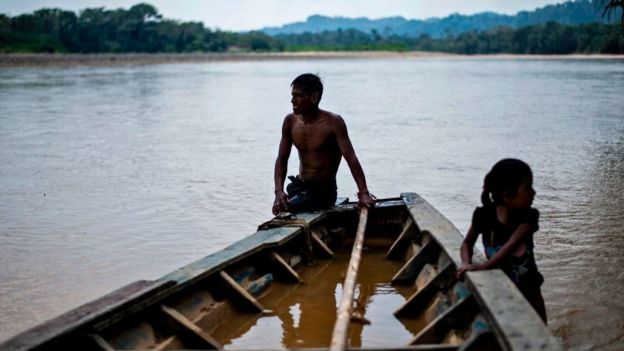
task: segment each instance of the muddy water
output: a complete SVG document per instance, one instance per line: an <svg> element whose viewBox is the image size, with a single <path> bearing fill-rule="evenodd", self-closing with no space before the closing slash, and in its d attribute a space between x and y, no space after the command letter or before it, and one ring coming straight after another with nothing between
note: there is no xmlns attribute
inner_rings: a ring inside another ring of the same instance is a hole
<svg viewBox="0 0 624 351"><path fill-rule="evenodd" d="M238 315L231 322L219 327L212 335L224 343L225 347L231 349L256 349L260 347L270 349L314 347L319 348L328 347L330 343L337 310L342 294L342 285L350 257L350 247L336 251L335 259L316 261L313 266L303 268L301 272L305 284L296 286L274 283L269 294L259 300L265 308L272 310L274 314L255 319L244 315ZM372 324L352 323L349 330L348 345L359 347L405 346L419 329L415 320L399 320L393 316L393 312L401 306L409 295L410 289L390 285L389 281L404 263L385 259L385 251L378 247L365 248L356 287L356 303L354 311L366 318Z"/></svg>
<svg viewBox="0 0 624 351"><path fill-rule="evenodd" d="M273 193L273 168L282 119L290 110L290 83L298 73L315 72L324 77L325 89L321 106L343 116L372 192L379 197L395 197L406 191L418 192L465 233L474 207L478 205L483 176L502 157L520 157L534 169L535 207L541 211L540 230L536 235L536 260L545 278L543 289L551 330L568 350L624 350L624 234L624 98L624 59L428 59L315 60L91 67L0 68L0 341L138 279L155 279L253 233L258 224L269 219ZM344 162L337 175L340 196L353 196L357 189ZM289 173L297 172L297 156L293 151Z"/></svg>

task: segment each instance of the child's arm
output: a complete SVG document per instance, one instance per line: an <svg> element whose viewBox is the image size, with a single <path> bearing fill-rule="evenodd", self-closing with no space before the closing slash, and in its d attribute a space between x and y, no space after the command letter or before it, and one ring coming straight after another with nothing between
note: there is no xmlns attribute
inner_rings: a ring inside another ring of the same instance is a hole
<svg viewBox="0 0 624 351"><path fill-rule="evenodd" d="M475 231L472 225L471 225L467 232L465 237L460 248L460 253L462 261L460 265L457 270L456 274L458 278L462 276L464 272L468 270L472 270L473 266L472 262L473 252L473 248L477 239L479 234Z"/></svg>
<svg viewBox="0 0 624 351"><path fill-rule="evenodd" d="M473 250L474 245L478 237L478 235L471 225L467 232L462 244L460 250L462 261L464 263L470 264L472 262Z"/></svg>
<svg viewBox="0 0 624 351"><path fill-rule="evenodd" d="M508 241L503 245L499 251L495 253L492 257L482 264L474 265L475 266L473 270L484 270L493 268L497 267L502 260L512 254L516 249L524 240L526 236L533 232L533 227L528 223L524 223L519 226L510 237Z"/></svg>

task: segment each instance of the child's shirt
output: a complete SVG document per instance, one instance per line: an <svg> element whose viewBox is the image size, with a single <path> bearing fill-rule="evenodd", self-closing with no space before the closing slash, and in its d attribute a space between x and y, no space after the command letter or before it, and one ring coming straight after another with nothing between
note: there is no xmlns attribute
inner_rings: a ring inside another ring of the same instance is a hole
<svg viewBox="0 0 624 351"><path fill-rule="evenodd" d="M518 247L509 257L505 258L499 266L518 287L523 294L534 290L540 287L543 282L543 278L537 269L533 252L534 248L533 235L539 228L538 222L539 218L539 211L533 208L525 209L514 209L509 215L508 224L503 224L499 222L496 214L496 209L493 205L492 207L477 207L474 212L472 222L473 229L478 233L482 234L483 244L486 256L488 259L495 255L508 240L517 228L524 223L528 223L531 228L531 233L529 233Z"/></svg>

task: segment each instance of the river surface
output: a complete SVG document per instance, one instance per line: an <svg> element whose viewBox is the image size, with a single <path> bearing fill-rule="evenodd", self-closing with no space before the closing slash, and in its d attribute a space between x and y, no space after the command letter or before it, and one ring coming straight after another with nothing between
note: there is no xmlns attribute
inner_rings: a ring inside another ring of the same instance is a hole
<svg viewBox="0 0 624 351"><path fill-rule="evenodd" d="M290 112L290 83L300 72L320 73L326 85L321 107L343 115L354 146L365 171L370 190L379 197L396 197L402 192L418 192L465 233L474 207L478 205L484 175L495 162L504 157L522 158L532 166L537 197L533 205L541 211L540 231L535 236L538 266L546 278L543 288L551 329L567 350L624 350L624 76L624 59L561 59L380 58L104 66L92 67L0 68L0 341L138 279L154 279L230 244L254 232L257 225L270 218L273 195L273 169L283 117ZM344 161L338 173L339 195L352 197L357 190ZM297 171L297 155L293 151L288 174Z"/></svg>

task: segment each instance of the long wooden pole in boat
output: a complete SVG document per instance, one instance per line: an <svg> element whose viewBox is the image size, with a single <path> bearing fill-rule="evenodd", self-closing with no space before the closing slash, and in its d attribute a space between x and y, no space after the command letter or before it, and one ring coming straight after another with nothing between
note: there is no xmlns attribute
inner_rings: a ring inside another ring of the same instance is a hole
<svg viewBox="0 0 624 351"><path fill-rule="evenodd" d="M358 270L360 264L364 238L364 234L367 223L368 212L368 208L362 207L360 211L358 225L354 244L346 276L343 285L343 292L337 316L333 331L330 347L330 351L342 351L346 349L347 338L348 334L348 329L351 317L353 301Z"/></svg>

